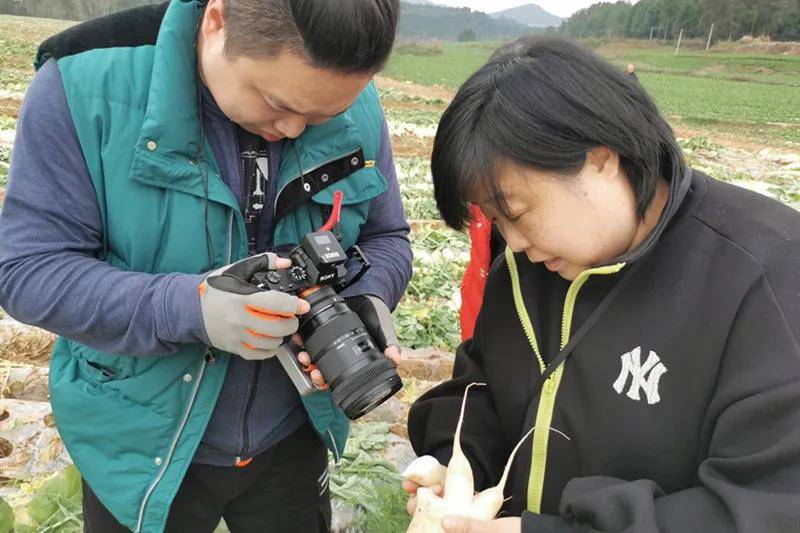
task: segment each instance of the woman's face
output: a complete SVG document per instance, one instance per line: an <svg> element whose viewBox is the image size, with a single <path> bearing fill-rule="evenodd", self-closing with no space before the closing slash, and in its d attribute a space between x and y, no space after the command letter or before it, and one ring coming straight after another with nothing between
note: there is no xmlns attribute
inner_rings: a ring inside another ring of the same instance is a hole
<svg viewBox="0 0 800 533"><path fill-rule="evenodd" d="M509 217L504 216L485 198L478 202L485 214L494 221L513 252L524 252L531 262L542 263L549 270L568 280L573 280L584 270L605 264L634 247L647 235L657 221L667 197L667 184L661 180L656 196L643 221L637 217L634 191L620 167L618 154L606 148L598 148L588 152L586 163L578 175L571 178L541 172L507 163L499 166L500 176L499 187L508 205Z"/></svg>

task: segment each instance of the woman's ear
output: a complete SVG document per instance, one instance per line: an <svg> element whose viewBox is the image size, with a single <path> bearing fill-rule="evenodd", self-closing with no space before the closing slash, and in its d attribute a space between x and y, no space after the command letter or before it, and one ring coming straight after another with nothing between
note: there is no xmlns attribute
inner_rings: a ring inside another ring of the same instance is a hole
<svg viewBox="0 0 800 533"><path fill-rule="evenodd" d="M615 178L619 175L620 167L619 154L616 152L606 147L597 147L590 149L587 153L586 162L584 166L584 172L589 171L596 176L600 178Z"/></svg>

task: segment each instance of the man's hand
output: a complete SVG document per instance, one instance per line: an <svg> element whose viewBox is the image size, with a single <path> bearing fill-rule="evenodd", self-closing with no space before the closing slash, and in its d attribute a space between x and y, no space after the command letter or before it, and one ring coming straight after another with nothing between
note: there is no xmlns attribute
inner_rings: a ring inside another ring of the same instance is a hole
<svg viewBox="0 0 800 533"><path fill-rule="evenodd" d="M395 365L399 365L401 358L401 352L389 309L383 301L373 295L346 297L347 303L351 310L358 314L364 324L367 331L387 358L391 360ZM327 385L319 369L313 368L309 374L313 383L317 388L324 389ZM303 351L298 354L298 361L307 368L311 365L311 358L308 352ZM292 339L299 346L304 346L303 341L299 335L295 334Z"/></svg>
<svg viewBox="0 0 800 533"><path fill-rule="evenodd" d="M319 389L323 389L327 388L327 383L319 370L315 366L311 367L311 358L309 353L305 351L298 352L298 360L306 369L311 368L311 370L305 370L308 372L314 386ZM293 342L300 347L304 347L304 343L299 334L295 333L292 337Z"/></svg>
<svg viewBox="0 0 800 533"><path fill-rule="evenodd" d="M498 519L487 521L474 520L456 516L446 516L443 521L443 527L446 533L521 533L521 517L511 517Z"/></svg>
<svg viewBox="0 0 800 533"><path fill-rule="evenodd" d="M370 335L384 353L395 365L399 365L401 360L401 353L399 341L393 323L391 312L385 303L378 296L368 295L346 297L347 304L361 319Z"/></svg>
<svg viewBox="0 0 800 533"><path fill-rule="evenodd" d="M272 290L264 291L249 283L249 279L255 272L267 269L286 268L292 265L290 260L281 258L272 253L264 253L244 259L210 273L199 287L202 316L207 335L212 346L228 352L235 353L246 359L255 360L268 358L273 350L281 345L284 338L296 332L298 325L297 315L306 313L310 308L309 303L293 295Z"/></svg>

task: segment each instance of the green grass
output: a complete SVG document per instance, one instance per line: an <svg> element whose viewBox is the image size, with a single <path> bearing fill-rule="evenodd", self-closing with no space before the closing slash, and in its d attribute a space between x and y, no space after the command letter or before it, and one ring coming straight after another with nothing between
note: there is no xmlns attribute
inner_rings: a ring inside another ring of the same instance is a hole
<svg viewBox="0 0 800 533"><path fill-rule="evenodd" d="M413 124L421 126L435 126L439 123L441 116L441 111L436 111L421 109L412 109L392 107L386 107L385 111L387 119L391 121Z"/></svg>
<svg viewBox="0 0 800 533"><path fill-rule="evenodd" d="M636 66L637 72L659 72L721 79L754 81L760 83L800 87L800 56L762 55L747 55L743 54L696 51L681 53L675 56L673 48L631 48L608 47L599 49L601 54L615 64L621 66L632 63Z"/></svg>
<svg viewBox="0 0 800 533"><path fill-rule="evenodd" d="M9 172L11 153L12 151L10 147L0 146L0 186L6 186L8 179L8 170Z"/></svg>
<svg viewBox="0 0 800 533"><path fill-rule="evenodd" d="M678 140L683 149L692 151L701 150L711 152L717 152L722 149L722 146L703 136L697 136L687 139Z"/></svg>
<svg viewBox="0 0 800 533"><path fill-rule="evenodd" d="M373 533L393 533L405 531L410 523L411 519L406 510L406 506L408 499L408 494L401 488L400 483L390 483L378 484L375 488L374 494L376 499L382 503L375 513L363 513L356 523L355 530Z"/></svg>
<svg viewBox="0 0 800 533"><path fill-rule="evenodd" d="M775 194L777 199L782 202L799 211L800 211L800 180L787 178L788 177L778 177L771 180L773 187L771 187L771 192Z"/></svg>
<svg viewBox="0 0 800 533"><path fill-rule="evenodd" d="M476 43L442 43L442 54L414 53L404 53L407 49L400 48L392 56L383 74L390 77L426 85L440 85L453 89L457 88L470 74L483 65L500 43L474 42Z"/></svg>
<svg viewBox="0 0 800 533"><path fill-rule="evenodd" d="M0 116L0 130L16 130L16 119L12 117L8 116Z"/></svg>
<svg viewBox="0 0 800 533"><path fill-rule="evenodd" d="M656 73L641 73L638 77L665 115L676 115L689 119L699 119L714 122L768 124L772 123L800 125L800 86L796 87L770 85L753 82L740 82L720 79L691 77L674 74Z"/></svg>
<svg viewBox="0 0 800 533"><path fill-rule="evenodd" d="M381 89L380 94L382 102L405 103L420 104L442 108L447 105L447 101L438 97L427 97L415 95L410 95L394 88L389 87Z"/></svg>
<svg viewBox="0 0 800 533"><path fill-rule="evenodd" d="M800 56L743 54L699 51L688 51L675 56L673 47L641 47L634 43L616 43L611 46L604 46L599 49L599 54L620 67L630 63L635 64L637 72L657 72L696 77L704 77L737 81L752 81L762 84L774 84L800 87ZM389 62L385 71L387 75L424 84L438 84L455 89L473 72L482 65L501 43L481 43L444 43L439 54L424 53L412 47L398 47Z"/></svg>
<svg viewBox="0 0 800 533"><path fill-rule="evenodd" d="M672 47L640 47L624 44L600 47L599 52L615 64L622 66L630 62L636 65L639 79L661 109L673 122L677 120L690 125L709 126L713 129L742 130L745 135L800 143L800 56L752 55L692 51L675 56ZM454 89L487 60L499 43L444 43L441 55L422 55L398 52L392 56L385 72L388 76L428 85L438 84Z"/></svg>

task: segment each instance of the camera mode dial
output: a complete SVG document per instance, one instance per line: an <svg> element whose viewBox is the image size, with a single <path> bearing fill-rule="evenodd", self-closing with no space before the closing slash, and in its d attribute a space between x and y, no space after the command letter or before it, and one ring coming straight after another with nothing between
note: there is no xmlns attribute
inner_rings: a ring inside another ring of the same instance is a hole
<svg viewBox="0 0 800 533"><path fill-rule="evenodd" d="M290 279L296 283L300 283L308 278L305 270L298 266L296 266L291 268L290 273Z"/></svg>

